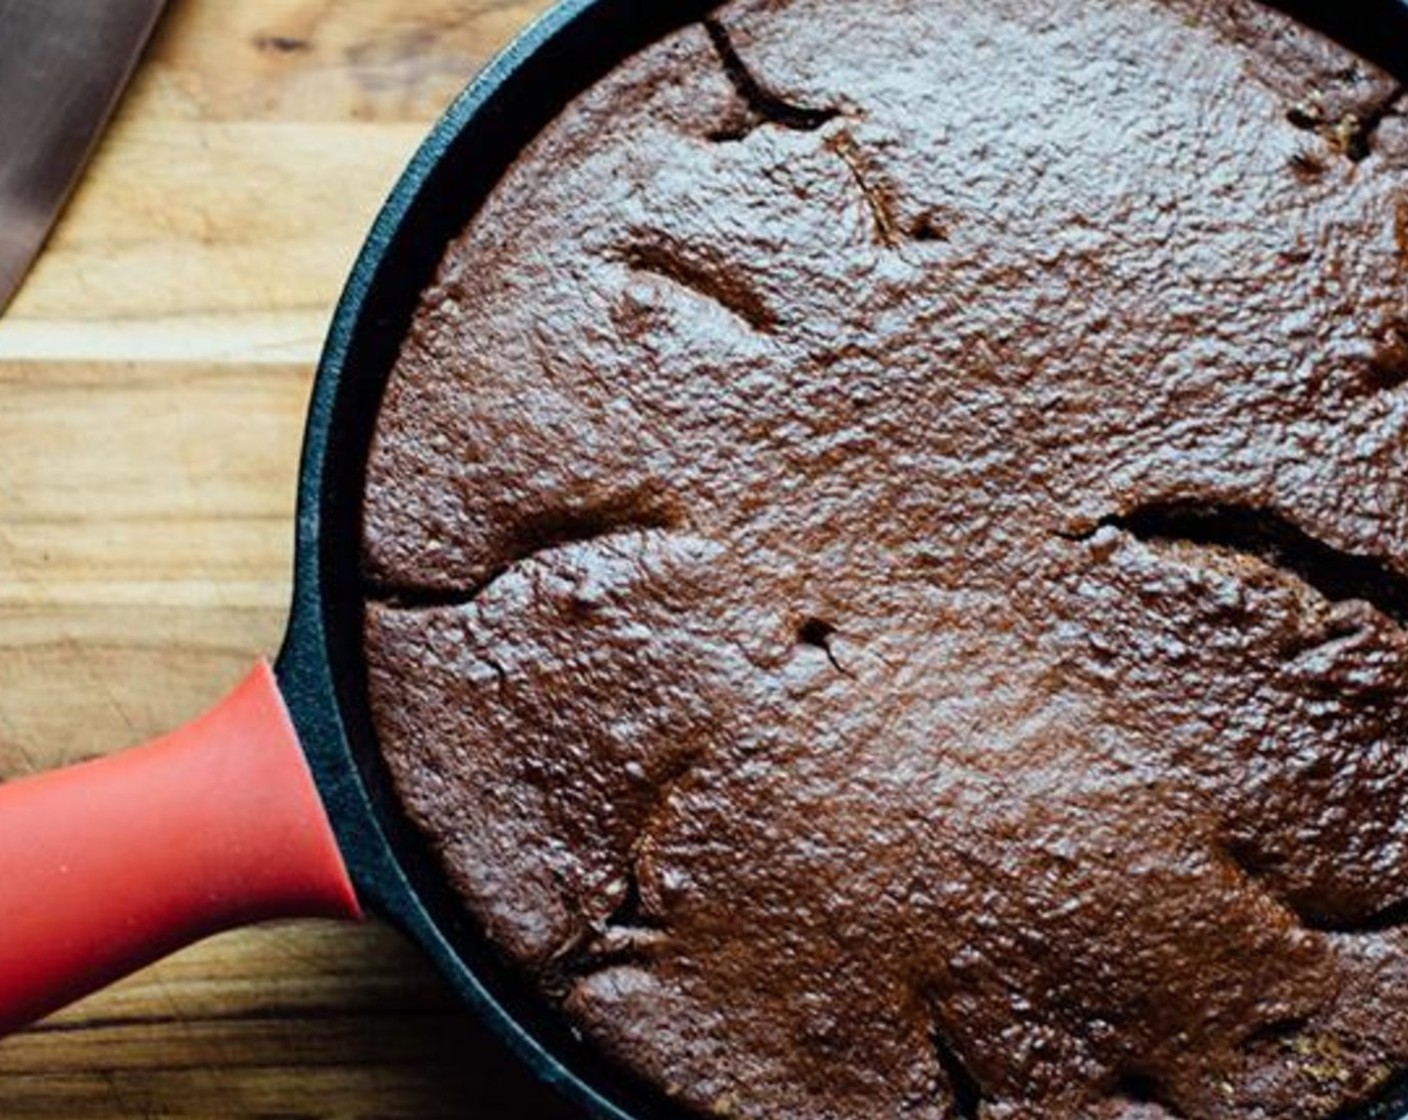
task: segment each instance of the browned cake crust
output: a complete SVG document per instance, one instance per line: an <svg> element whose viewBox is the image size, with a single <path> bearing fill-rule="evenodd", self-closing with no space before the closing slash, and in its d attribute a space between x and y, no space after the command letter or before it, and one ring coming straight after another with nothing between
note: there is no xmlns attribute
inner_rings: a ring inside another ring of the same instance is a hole
<svg viewBox="0 0 1408 1120"><path fill-rule="evenodd" d="M882 1118L1324 1120L1408 1061L1408 577L1408 127L1393 80L1253 0L740 0L633 59L575 103L520 159L446 259L405 343L375 436L366 502L367 648L376 725L398 789L471 913L601 1047L698 1109L761 1120Z"/></svg>

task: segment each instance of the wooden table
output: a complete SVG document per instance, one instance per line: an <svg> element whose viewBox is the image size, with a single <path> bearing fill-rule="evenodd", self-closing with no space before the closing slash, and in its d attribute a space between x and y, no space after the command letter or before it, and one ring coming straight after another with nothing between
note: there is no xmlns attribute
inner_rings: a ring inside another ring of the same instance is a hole
<svg viewBox="0 0 1408 1120"><path fill-rule="evenodd" d="M288 601L294 487L305 398L330 312L372 216L430 123L485 58L547 3L540 0L174 0L140 76L53 241L0 329L0 776L13 777L146 739L197 714L234 684L257 655L276 650ZM568 1117L458 1008L416 953L385 928L297 924L217 937L0 1045L0 1116L17 1118L280 1117Z"/></svg>

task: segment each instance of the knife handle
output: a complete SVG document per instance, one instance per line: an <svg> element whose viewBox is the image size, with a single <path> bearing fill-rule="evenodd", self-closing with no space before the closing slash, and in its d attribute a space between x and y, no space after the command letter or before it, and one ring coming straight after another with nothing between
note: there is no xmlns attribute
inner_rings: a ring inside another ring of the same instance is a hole
<svg viewBox="0 0 1408 1120"><path fill-rule="evenodd" d="M271 670L263 662L224 702L187 726L146 746L56 772L0 785L0 1034L17 1029L206 935L267 919L301 917L358 918L361 908Z"/></svg>

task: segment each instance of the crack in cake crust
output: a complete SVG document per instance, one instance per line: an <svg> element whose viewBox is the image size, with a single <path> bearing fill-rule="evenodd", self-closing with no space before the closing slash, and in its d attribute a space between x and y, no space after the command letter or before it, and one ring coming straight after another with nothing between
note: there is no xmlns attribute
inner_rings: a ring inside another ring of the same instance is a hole
<svg viewBox="0 0 1408 1120"><path fill-rule="evenodd" d="M840 115L840 110L828 107L820 108L791 102L775 93L760 81L740 55L727 28L717 19L707 19L702 24L716 52L725 74L748 110L747 118L741 124L725 126L711 133L710 139L722 143L736 142L746 138L759 124L770 123L799 132L814 132Z"/></svg>
<svg viewBox="0 0 1408 1120"><path fill-rule="evenodd" d="M1228 549L1255 558L1291 574L1331 602L1364 601L1399 626L1408 628L1408 578L1385 559L1348 552L1322 541L1277 511L1237 505L1193 500L1168 500L1140 505L1129 512L1103 518L1095 529L1068 539L1087 541L1104 528L1127 532L1142 541Z"/></svg>

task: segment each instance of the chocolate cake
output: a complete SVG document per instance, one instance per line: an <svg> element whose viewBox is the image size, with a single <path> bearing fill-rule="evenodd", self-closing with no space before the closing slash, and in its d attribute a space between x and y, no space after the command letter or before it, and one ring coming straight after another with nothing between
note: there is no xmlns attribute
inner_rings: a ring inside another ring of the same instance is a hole
<svg viewBox="0 0 1408 1120"><path fill-rule="evenodd" d="M702 1114L760 1119L1324 1120L1372 1096L1408 1062L1408 475L1408 106L1396 79L1277 10L1251 0L735 0L633 57L580 97L522 154L446 256L403 344L374 437L365 504L366 648L374 723L399 794L473 918L596 1047Z"/></svg>

